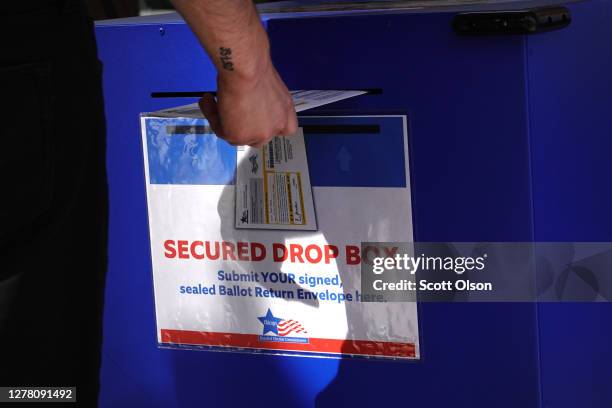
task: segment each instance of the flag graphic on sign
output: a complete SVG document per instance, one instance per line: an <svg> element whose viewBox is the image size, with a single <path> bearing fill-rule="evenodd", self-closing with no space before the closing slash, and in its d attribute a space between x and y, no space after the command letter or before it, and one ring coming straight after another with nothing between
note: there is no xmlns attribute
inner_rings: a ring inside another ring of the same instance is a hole
<svg viewBox="0 0 612 408"><path fill-rule="evenodd" d="M291 333L295 333L297 334L301 333L305 334L307 333L305 329L299 321L293 320L281 320L278 324L277 329L278 327L278 334L281 336L286 336Z"/></svg>
<svg viewBox="0 0 612 408"><path fill-rule="evenodd" d="M265 315L258 318L263 325L262 335L265 335L271 332L275 335L285 337L292 333L299 334L307 334L307 332L303 325L298 321L291 319L287 320L274 316L271 310L269 308Z"/></svg>

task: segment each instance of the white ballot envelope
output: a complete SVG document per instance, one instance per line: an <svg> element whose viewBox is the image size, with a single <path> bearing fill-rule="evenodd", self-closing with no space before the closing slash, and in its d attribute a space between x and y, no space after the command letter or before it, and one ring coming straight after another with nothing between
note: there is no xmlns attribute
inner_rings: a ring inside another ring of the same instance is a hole
<svg viewBox="0 0 612 408"><path fill-rule="evenodd" d="M261 148L245 146L238 147L237 158L236 201L236 228L317 230L317 226L307 162L303 132L300 127L295 134L287 137L277 136Z"/></svg>
<svg viewBox="0 0 612 408"><path fill-rule="evenodd" d="M254 148L246 146L239 147L237 155L236 204L235 228L307 230L312 231L317 230L317 224L307 162L303 132L301 127L296 134L287 137L281 136L274 137L270 142L261 148ZM296 112L302 111L366 93L365 91L329 90L300 90L291 92Z"/></svg>
<svg viewBox="0 0 612 408"><path fill-rule="evenodd" d="M296 112L301 112L305 110L321 106L356 96L362 95L367 93L366 91L350 90L299 90L295 91L291 91L293 101Z"/></svg>
<svg viewBox="0 0 612 408"><path fill-rule="evenodd" d="M301 112L313 108L325 105L342 100L361 95L366 94L368 91L350 90L296 90L290 92L292 96L293 101L296 112ZM197 102L192 104L184 105L167 109L160 110L153 113L156 117L172 117L195 118L204 118Z"/></svg>

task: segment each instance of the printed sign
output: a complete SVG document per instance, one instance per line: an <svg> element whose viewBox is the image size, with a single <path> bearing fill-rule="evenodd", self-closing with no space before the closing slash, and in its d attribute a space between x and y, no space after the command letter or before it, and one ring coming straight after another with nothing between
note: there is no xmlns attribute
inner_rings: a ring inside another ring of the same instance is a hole
<svg viewBox="0 0 612 408"><path fill-rule="evenodd" d="M307 117L300 119L304 134L318 230L236 229L236 174L252 171L253 164L247 154L238 155L236 149L212 134L205 119L157 117L151 114L142 116L142 127L158 341L161 347L183 347L333 357L348 355L406 359L419 358L417 308L414 302L366 303L360 288L361 241L409 242L413 241L406 124L405 116L335 117ZM318 128L316 135L307 132ZM311 222L307 210L306 223ZM352 129L362 129L351 135Z"/></svg>

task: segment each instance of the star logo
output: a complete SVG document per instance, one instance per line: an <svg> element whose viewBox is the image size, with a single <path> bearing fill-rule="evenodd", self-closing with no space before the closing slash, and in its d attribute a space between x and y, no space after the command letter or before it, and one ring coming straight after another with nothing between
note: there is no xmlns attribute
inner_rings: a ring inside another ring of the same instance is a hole
<svg viewBox="0 0 612 408"><path fill-rule="evenodd" d="M273 334L278 335L278 323L282 321L283 319L274 316L269 308L268 308L267 312L265 316L257 317L263 325L264 325L262 335L266 335L268 332L272 332Z"/></svg>

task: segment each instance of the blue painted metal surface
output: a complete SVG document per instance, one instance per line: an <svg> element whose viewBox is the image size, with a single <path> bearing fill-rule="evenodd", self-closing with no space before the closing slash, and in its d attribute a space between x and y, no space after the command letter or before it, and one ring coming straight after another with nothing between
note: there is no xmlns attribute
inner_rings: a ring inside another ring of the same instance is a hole
<svg viewBox="0 0 612 408"><path fill-rule="evenodd" d="M373 114L408 114L415 239L423 241L455 241L612 240L612 191L605 186L612 164L607 158L612 142L612 110L610 106L612 59L607 42L612 36L610 3L600 0L571 5L575 20L568 29L531 37L458 37L449 28L453 13L418 13L266 19L275 63L291 89L378 88L382 93L344 101L314 113ZM150 92L209 90L215 89L215 70L186 26L173 19L163 23L149 17L146 24L105 23L97 28L100 57L105 66L105 90L108 125L108 158L111 201L110 258L106 305L101 405L111 407L357 406L478 407L606 407L612 405L611 381L606 369L612 360L605 338L610 338L609 305L457 304L421 304L420 313L422 361L409 363L295 358L157 349L156 343L139 113L195 101L187 98L151 99ZM309 144L309 162L315 179L317 160L325 160L326 149Z"/></svg>
<svg viewBox="0 0 612 408"><path fill-rule="evenodd" d="M612 52L609 44L612 37L612 4L608 0L576 4L572 8L574 21L571 27L548 35L530 37L527 46L530 63L528 67L530 120L535 224L535 238L540 241L612 241L612 189L610 183L612 164L610 157L612 149ZM612 361L612 349L609 342L612 337L612 303L592 304L543 304L539 306L540 351L542 368L542 406L547 408L566 407L612 407L612 377L609 372Z"/></svg>

